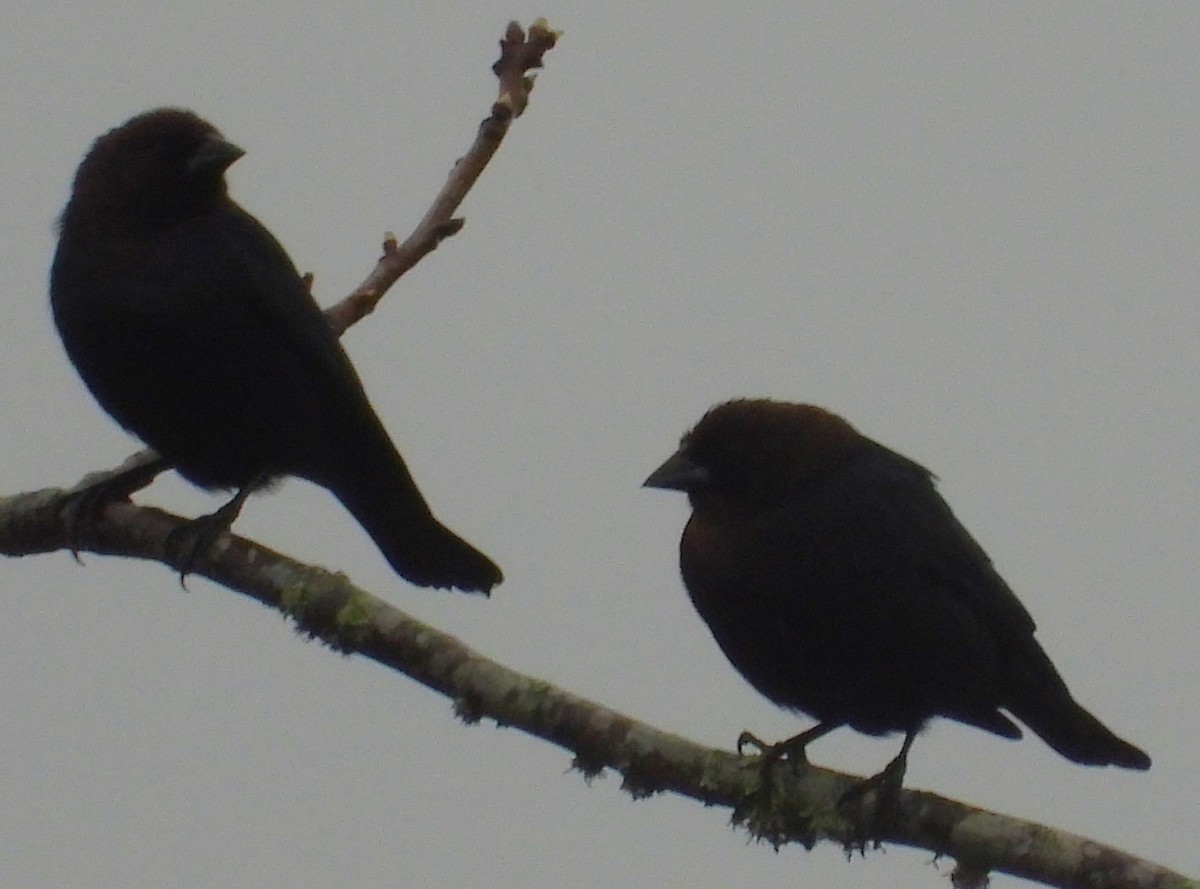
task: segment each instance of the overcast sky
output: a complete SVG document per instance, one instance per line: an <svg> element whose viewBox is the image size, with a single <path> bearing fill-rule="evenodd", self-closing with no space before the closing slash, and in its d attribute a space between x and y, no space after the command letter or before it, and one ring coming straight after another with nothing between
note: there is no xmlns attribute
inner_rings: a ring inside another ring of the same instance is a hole
<svg viewBox="0 0 1200 889"><path fill-rule="evenodd" d="M153 105L191 106L249 152L230 172L232 194L280 237L326 304L347 293L372 267L385 229L405 233L419 218L495 97L491 66L506 19L544 16L564 31L529 107L463 209L467 228L425 260L345 342L373 401L439 516L501 563L508 579L489 601L406 585L328 493L296 480L249 502L237 530L296 557L327 566L504 662L701 742L729 747L742 729L782 739L810 723L761 699L725 661L682 592L675 554L687 501L638 486L708 406L734 396L763 395L824 405L937 473L946 496L1039 622L1039 637L1082 703L1155 759L1149 774L1076 767L1031 736L1016 744L940 719L915 744L907 784L1094 837L1196 876L1200 761L1197 447L1200 361L1200 3L794 3L786 4L554 2L538 8L492 3L79 3L9 0L0 42L6 294L0 362L4 494L73 482L137 448L83 390L52 329L45 292L54 228L78 160L96 135ZM459 724L446 700L379 666L302 641L279 615L196 577L185 595L164 566L60 553L1 564L0 883L16 887L646 887L943 887L950 865L899 847L848 862L834 846L773 852L727 827L728 813L670 797L631 802L612 775L587 786L560 750L510 730ZM900 744L841 731L812 746L813 761L869 775L884 766ZM138 498L193 515L221 502L166 476Z"/></svg>

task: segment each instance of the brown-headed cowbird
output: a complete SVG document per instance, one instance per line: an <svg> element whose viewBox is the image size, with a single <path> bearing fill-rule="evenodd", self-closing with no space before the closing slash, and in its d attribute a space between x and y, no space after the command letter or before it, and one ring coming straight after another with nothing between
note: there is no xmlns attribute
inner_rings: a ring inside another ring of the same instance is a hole
<svg viewBox="0 0 1200 889"><path fill-rule="evenodd" d="M80 166L60 226L60 238L49 281L53 315L68 355L100 405L200 488L249 490L277 477L296 475L329 489L362 525L395 570L413 583L487 593L502 578L498 566L435 519L366 397L359 378L286 252L267 230L228 196L224 172L244 151L225 140L213 126L187 110L161 109L143 113L97 139Z"/></svg>
<svg viewBox="0 0 1200 889"><path fill-rule="evenodd" d="M937 492L930 471L859 433L847 421L818 407L765 400L736 400L712 408L683 439L677 452L647 479L646 486L686 491L693 510L680 543L681 572L690 598L730 662L755 688L777 705L802 711L818 720L818 726L778 746L802 755L804 744L842 725L870 735L904 732L906 742L889 768L901 773L914 736L932 716L945 716L1015 740L1022 733L1002 710L1024 723L1063 756L1078 763L1148 769L1150 757L1112 732L1076 702L1036 638L1032 618Z"/></svg>

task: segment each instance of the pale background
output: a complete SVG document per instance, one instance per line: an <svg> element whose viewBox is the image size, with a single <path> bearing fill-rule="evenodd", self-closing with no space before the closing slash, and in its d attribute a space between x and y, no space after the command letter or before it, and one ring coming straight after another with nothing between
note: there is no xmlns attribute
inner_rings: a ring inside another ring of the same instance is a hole
<svg viewBox="0 0 1200 889"><path fill-rule="evenodd" d="M1200 792L1196 457L1200 321L1200 5L1191 3L815 3L770 4L549 2L532 7L500 3L77 3L13 0L0 33L4 256L2 492L68 484L136 447L92 402L65 359L50 323L44 286L59 212L76 164L94 136L149 106L192 106L249 152L231 171L233 194L285 243L325 304L345 294L372 266L384 230L408 231L493 99L491 66L506 19L544 15L565 32L523 118L463 210L468 227L420 265L346 341L373 400L439 515L501 563L508 578L491 601L416 589L394 576L365 535L325 492L296 481L251 502L237 528L268 545L335 569L500 660L701 742L729 746L743 728L780 738L808 724L762 700L725 662L682 593L675 560L685 500L638 486L708 405L742 394L822 403L940 474L944 493L1039 621L1041 638L1082 702L1155 758L1149 774L1075 767L1033 737L1016 744L940 720L915 745L908 784L1093 836L1196 876ZM186 595L163 566L56 554L1 564L0 882L11 887L903 887L948 885L925 853L895 847L849 863L835 846L774 852L727 828L728 813L670 797L631 802L611 776L587 786L561 751L513 731L461 725L445 700L371 663L303 642L279 616L196 577ZM811 749L814 761L867 774L882 767L899 745L840 731ZM219 502L166 478L140 497L194 515Z"/></svg>

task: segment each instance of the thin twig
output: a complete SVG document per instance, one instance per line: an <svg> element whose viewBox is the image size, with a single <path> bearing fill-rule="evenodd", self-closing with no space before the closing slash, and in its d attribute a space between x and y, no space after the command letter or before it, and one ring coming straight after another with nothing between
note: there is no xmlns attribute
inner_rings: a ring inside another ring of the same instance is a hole
<svg viewBox="0 0 1200 889"><path fill-rule="evenodd" d="M401 244L390 231L385 237L382 256L370 274L349 296L325 310L330 324L338 335L372 311L389 288L404 274L438 246L442 240L457 233L465 223L453 215L501 144L513 120L525 110L535 79L527 73L542 66L542 56L556 44L559 33L550 29L544 19L539 19L531 27L527 36L517 22L510 22L504 38L500 41L501 57L493 67L499 81L499 94L488 117L483 120L469 149L455 164L445 184L411 234Z"/></svg>

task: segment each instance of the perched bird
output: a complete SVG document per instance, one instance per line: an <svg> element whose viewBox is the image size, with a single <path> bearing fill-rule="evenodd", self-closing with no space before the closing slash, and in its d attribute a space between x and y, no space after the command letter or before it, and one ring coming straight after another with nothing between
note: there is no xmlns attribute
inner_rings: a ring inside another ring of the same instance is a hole
<svg viewBox="0 0 1200 889"><path fill-rule="evenodd" d="M861 434L841 418L818 407L765 400L736 400L712 408L683 439L678 450L646 480L645 486L686 491L693 510L679 544L682 576L691 600L730 662L756 689L776 704L812 715L819 725L777 746L803 757L803 745L842 725L870 735L904 732L902 753L887 768L901 775L912 740L932 716L944 716L1015 740L1022 733L1005 712L1026 725L1063 756L1080 764L1149 769L1150 757L1109 730L1075 701L1036 638L1032 618L937 492L930 471Z"/></svg>
<svg viewBox="0 0 1200 889"><path fill-rule="evenodd" d="M281 476L298 476L331 490L368 533L395 570L413 583L487 593L503 576L494 563L435 519L369 402L357 374L286 252L267 230L228 196L224 173L243 153L206 121L186 110L160 109L143 113L97 139L80 165L60 223L60 237L49 279L53 316L70 359L101 406L200 488L249 491Z"/></svg>

